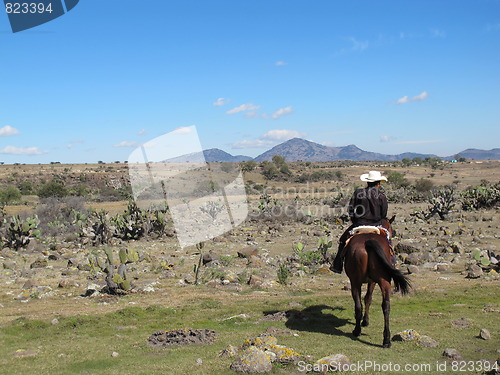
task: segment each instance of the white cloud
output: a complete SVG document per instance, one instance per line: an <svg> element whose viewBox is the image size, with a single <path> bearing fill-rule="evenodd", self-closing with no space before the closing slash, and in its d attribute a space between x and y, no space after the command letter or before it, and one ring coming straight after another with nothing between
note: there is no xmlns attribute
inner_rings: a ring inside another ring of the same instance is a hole
<svg viewBox="0 0 500 375"><path fill-rule="evenodd" d="M245 113L245 117L250 118L255 118L259 116L259 113L256 111L249 111Z"/></svg>
<svg viewBox="0 0 500 375"><path fill-rule="evenodd" d="M293 112L292 106L288 106L288 107L281 108L274 112L271 116L273 119L277 119L282 116L290 114Z"/></svg>
<svg viewBox="0 0 500 375"><path fill-rule="evenodd" d="M4 126L5 127L0 128L0 137L4 137L11 136L19 134L19 131L16 129L8 125Z"/></svg>
<svg viewBox="0 0 500 375"><path fill-rule="evenodd" d="M14 146L7 146L0 150L0 154L24 155L40 155L48 153L47 151L43 151L36 147L19 148Z"/></svg>
<svg viewBox="0 0 500 375"><path fill-rule="evenodd" d="M417 102L425 100L427 97L428 99L429 94L427 91L423 91L423 92L415 96L410 99L409 96L405 96L398 99L396 103L397 104L405 104L411 102Z"/></svg>
<svg viewBox="0 0 500 375"><path fill-rule="evenodd" d="M141 129L141 130L137 132L137 135L142 135L146 134L146 130L145 129Z"/></svg>
<svg viewBox="0 0 500 375"><path fill-rule="evenodd" d="M274 64L277 66L284 66L288 64L284 61L278 61Z"/></svg>
<svg viewBox="0 0 500 375"><path fill-rule="evenodd" d="M263 139L268 139L281 141L285 141L294 138L299 138L304 137L307 135L305 133L301 133L297 131L293 130L281 129L274 129L276 130L271 130L263 134L260 138Z"/></svg>
<svg viewBox="0 0 500 375"><path fill-rule="evenodd" d="M120 143L113 146L114 147L118 148L119 147L135 147L137 146L137 142L125 141L120 142Z"/></svg>
<svg viewBox="0 0 500 375"><path fill-rule="evenodd" d="M425 91L421 93L422 94L417 95L412 98L412 101L421 101L425 100L428 96L429 95L428 92Z"/></svg>
<svg viewBox="0 0 500 375"><path fill-rule="evenodd" d="M446 36L446 32L442 30L436 28L433 28L429 29L430 33L431 33L432 37L437 38L445 38Z"/></svg>
<svg viewBox="0 0 500 375"><path fill-rule="evenodd" d="M171 134L189 134L193 131L193 127L191 126L189 127L180 127L171 132Z"/></svg>
<svg viewBox="0 0 500 375"><path fill-rule="evenodd" d="M260 108L260 106L257 106L251 103L246 103L248 104L243 104L230 110L226 111L227 114L235 114L241 112L250 111L254 111Z"/></svg>
<svg viewBox="0 0 500 375"><path fill-rule="evenodd" d="M72 147L76 144L81 144L85 142L85 140L81 139L71 140L67 145L68 150L69 149L74 148Z"/></svg>
<svg viewBox="0 0 500 375"><path fill-rule="evenodd" d="M380 142L385 143L390 142L390 137L386 135L382 135L381 137L380 135Z"/></svg>
<svg viewBox="0 0 500 375"><path fill-rule="evenodd" d="M260 139L256 139L258 140L245 140L237 142L231 145L232 148L235 149L258 148L263 148L270 147L275 145L275 142L268 140Z"/></svg>
<svg viewBox="0 0 500 375"><path fill-rule="evenodd" d="M230 102L230 99L226 98L221 98L223 97L219 98L218 98L216 102L213 103L214 106L222 106Z"/></svg>
<svg viewBox="0 0 500 375"><path fill-rule="evenodd" d="M405 97L400 98L397 100L397 104L404 104L409 102L409 97L407 96L403 96Z"/></svg>

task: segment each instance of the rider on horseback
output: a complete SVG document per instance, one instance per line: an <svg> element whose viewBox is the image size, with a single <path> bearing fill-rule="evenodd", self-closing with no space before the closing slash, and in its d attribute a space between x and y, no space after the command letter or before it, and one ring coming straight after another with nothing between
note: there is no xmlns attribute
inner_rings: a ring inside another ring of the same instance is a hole
<svg viewBox="0 0 500 375"><path fill-rule="evenodd" d="M388 207L387 199L384 193L380 191L381 181L387 181L387 178L378 171L371 171L360 176L361 180L367 182L367 187L357 189L353 194L349 203L349 215L353 224L342 234L339 240L338 252L330 269L334 272L341 273L343 268L343 260L342 251L350 235L351 230L356 227L366 225L377 226L381 224L381 220L386 218Z"/></svg>

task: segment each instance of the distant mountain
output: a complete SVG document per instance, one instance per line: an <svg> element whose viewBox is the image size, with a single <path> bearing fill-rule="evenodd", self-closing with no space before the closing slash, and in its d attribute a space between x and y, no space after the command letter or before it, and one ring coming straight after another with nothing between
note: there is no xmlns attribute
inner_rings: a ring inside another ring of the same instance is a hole
<svg viewBox="0 0 500 375"><path fill-rule="evenodd" d="M212 162L240 162L250 160L253 158L247 156L241 155L234 156L222 150L215 148L200 152L188 154L166 160L164 162L178 163L193 162L191 163Z"/></svg>
<svg viewBox="0 0 500 375"><path fill-rule="evenodd" d="M286 161L313 161L317 162L326 161L344 160L363 161L400 161L406 158L412 159L416 157L424 158L438 156L431 154L423 154L407 152L395 155L391 155L365 151L354 145L350 145L341 147L330 147L299 138L293 138L274 147L253 159L258 162L266 160L272 160L273 156L278 155L284 157ZM213 148L196 153L189 154L166 160L166 162L184 163L185 162L240 162L250 160L253 158L247 156L241 155L234 156L217 148ZM496 148L491 150L468 149L458 153L461 157L469 159L485 160L490 159L500 159L500 148ZM455 155L442 159L450 160L454 159Z"/></svg>
<svg viewBox="0 0 500 375"><path fill-rule="evenodd" d="M396 155L389 155L365 151L354 145L350 145L341 147L329 147L313 142L298 138L294 138L278 145L258 156L254 160L259 162L266 160L271 160L273 156L278 155L283 156L288 161L323 161L344 160L367 161L373 160L382 161L396 161L401 160L407 157L413 158L418 156L423 158L428 157L436 157L435 155L411 153L407 153Z"/></svg>
<svg viewBox="0 0 500 375"><path fill-rule="evenodd" d="M500 148L496 148L489 150L471 149L467 149L463 151L458 153L458 155L467 159L486 160L490 159L492 160L496 160L500 159Z"/></svg>

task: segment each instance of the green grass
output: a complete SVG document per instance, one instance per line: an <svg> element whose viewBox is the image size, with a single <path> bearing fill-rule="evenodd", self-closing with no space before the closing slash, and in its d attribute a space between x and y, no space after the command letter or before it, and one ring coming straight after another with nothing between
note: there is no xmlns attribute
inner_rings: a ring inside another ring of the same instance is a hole
<svg viewBox="0 0 500 375"><path fill-rule="evenodd" d="M492 362L497 360L499 345L500 312L484 312L485 305L493 303L498 308L499 282L474 282L464 286L451 286L444 290L422 290L409 296L394 295L392 299L391 324L392 334L411 328L438 341L439 348L421 348L412 343L394 342L391 349L381 349L383 324L380 292L375 293L371 314L371 325L363 329L362 335L357 340L350 334L354 326L352 299L347 291L332 297L324 290L314 294L282 288L276 293L257 296L241 295L223 299L219 297L194 299L178 308L155 305L144 307L133 306L102 315L60 317L59 324L20 318L0 328L0 367L5 374L145 374L232 374L229 368L232 359L220 359L215 356L229 344L239 346L247 338L256 336L271 326L292 329L299 336L279 336L277 342L316 359L338 353L346 354L353 362L371 361L381 364L432 364L432 370L428 374L452 373L449 364L447 372L435 370L436 362L445 363L441 353L447 348L456 348L468 362L486 359ZM162 350L148 347L146 341L150 334L159 329L176 329L185 327L215 329L218 335L214 345L174 347ZM287 306L291 301L300 303L303 307L295 308L296 315L285 322L258 321L267 312L290 310ZM275 365L272 370L275 374L298 373L295 365ZM38 356L17 359L13 354L19 349L38 351ZM463 317L472 322L469 328L454 328L450 322ZM489 328L493 338L487 341L477 338L480 328ZM242 313L250 314L250 319L223 319ZM115 351L120 354L115 359L110 355ZM195 364L198 358L202 358L202 365ZM371 370L362 374L378 374Z"/></svg>

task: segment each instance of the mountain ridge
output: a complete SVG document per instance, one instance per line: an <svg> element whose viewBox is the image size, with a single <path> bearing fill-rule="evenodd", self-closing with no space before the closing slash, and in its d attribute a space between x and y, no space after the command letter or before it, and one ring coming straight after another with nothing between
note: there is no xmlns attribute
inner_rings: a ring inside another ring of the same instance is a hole
<svg viewBox="0 0 500 375"><path fill-rule="evenodd" d="M426 158L428 157L435 158L439 156L432 154L425 154L410 152L392 155L373 152L363 150L353 144L335 147L322 145L317 143L300 138L293 138L275 146L254 158L243 155L233 155L217 148L208 149L201 152L184 155L168 160L168 162L241 162L251 160L258 162L266 160L272 160L273 156L278 155L284 157L286 161L290 162L297 161L309 161L314 162L347 160L358 161L400 161L406 158L412 159L416 157ZM494 159L492 160L500 159L500 148L496 148L489 150L485 150L470 148L454 155L440 158L446 160L453 160L457 154L467 159L483 160Z"/></svg>

